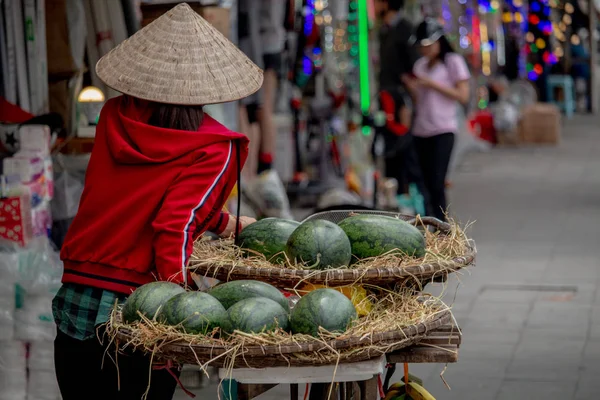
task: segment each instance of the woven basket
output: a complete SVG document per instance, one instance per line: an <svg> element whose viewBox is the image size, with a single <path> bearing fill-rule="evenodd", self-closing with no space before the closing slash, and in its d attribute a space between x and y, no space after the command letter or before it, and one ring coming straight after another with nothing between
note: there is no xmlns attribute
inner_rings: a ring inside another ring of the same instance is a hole
<svg viewBox="0 0 600 400"><path fill-rule="evenodd" d="M278 266L257 268L252 266L236 265L214 265L198 260L191 260L189 267L194 273L224 281L241 280L246 279L263 281L278 286L293 287L299 283L325 284L329 286L340 286L359 283L386 286L397 284L402 284L407 286L419 283L421 287L431 281L444 281L447 277L448 273L457 271L473 263L476 255L475 243L471 240L466 254L443 263L437 262L403 266L391 266L384 268L376 268L355 270L351 269L332 269L320 271L291 269ZM380 211L331 211L314 214L303 221L322 219L337 223L352 214L371 214L398 217L410 223L415 223L415 217ZM449 232L451 228L449 224L432 217L422 217L421 222L427 227L435 228L443 234Z"/></svg>
<svg viewBox="0 0 600 400"><path fill-rule="evenodd" d="M241 348L235 357L231 358L231 348L224 346L202 345L173 342L159 346L159 351L154 352L154 359L158 362L174 361L180 364L207 364L214 367L255 368L264 368L282 366L310 366L365 361L415 344L422 340L431 331L451 322L452 318L450 310L446 309L439 312L426 321L400 330L375 333L358 337L350 337L332 340L326 343L318 341L280 345L252 345ZM132 332L124 328L120 328L116 336L117 343L128 343L132 338Z"/></svg>

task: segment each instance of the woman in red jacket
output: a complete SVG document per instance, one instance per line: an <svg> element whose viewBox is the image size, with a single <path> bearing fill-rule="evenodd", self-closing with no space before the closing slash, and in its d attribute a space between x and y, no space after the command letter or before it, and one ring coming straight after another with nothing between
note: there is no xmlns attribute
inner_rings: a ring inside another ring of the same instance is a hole
<svg viewBox="0 0 600 400"><path fill-rule="evenodd" d="M95 399L140 399L148 387L150 360L142 354L118 355L118 368L108 356L106 338L102 344L102 325L108 320L112 305L123 300L140 285L157 280L167 280L187 286L193 284L186 268L196 238L207 230L227 237L254 220L247 218L236 218L221 211L237 180L247 156L248 139L243 135L230 131L202 111L202 105L233 101L255 92L262 85L262 71L186 4L180 4L118 46L101 59L96 66L97 74L107 85L125 94L108 101L103 108L96 131L96 137L78 213L66 237L61 254L64 264L63 286L52 303L58 330L55 346L55 360L58 383L64 400ZM147 399L168 399L172 397L176 382L167 370L153 370Z"/></svg>

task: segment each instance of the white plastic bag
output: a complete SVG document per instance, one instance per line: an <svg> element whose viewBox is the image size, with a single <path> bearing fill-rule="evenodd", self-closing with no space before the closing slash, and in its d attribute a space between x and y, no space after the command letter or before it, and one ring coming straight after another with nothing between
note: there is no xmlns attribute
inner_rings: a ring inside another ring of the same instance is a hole
<svg viewBox="0 0 600 400"><path fill-rule="evenodd" d="M25 400L27 396L26 348L24 343L17 341L0 341L0 400Z"/></svg>
<svg viewBox="0 0 600 400"><path fill-rule="evenodd" d="M27 400L58 400L60 396L60 392L54 371L46 371L30 370L27 388Z"/></svg>
<svg viewBox="0 0 600 400"><path fill-rule="evenodd" d="M33 296L25 295L22 308L16 310L15 315L15 338L19 340L30 342L41 341L52 341L56 336L57 331L52 312L52 296Z"/></svg>
<svg viewBox="0 0 600 400"><path fill-rule="evenodd" d="M55 369L54 360L54 341L39 341L37 342L32 342L30 345L28 363L28 369L31 371L49 371L54 373Z"/></svg>
<svg viewBox="0 0 600 400"><path fill-rule="evenodd" d="M81 196L83 191L86 170L89 162L89 155L71 155L67 156L59 154L53 158L54 178L54 198L51 204L53 218L57 221L73 218L77 213Z"/></svg>
<svg viewBox="0 0 600 400"><path fill-rule="evenodd" d="M21 249L18 253L19 260L18 267L17 283L23 288L28 295L34 296L38 295L45 296L53 296L61 286L63 267L59 254L52 246L47 237L36 238L27 248Z"/></svg>
<svg viewBox="0 0 600 400"><path fill-rule="evenodd" d="M14 317L16 305L16 295L15 290L18 267L18 253L14 252L0 252L0 341L12 340L14 337Z"/></svg>
<svg viewBox="0 0 600 400"><path fill-rule="evenodd" d="M277 172L273 169L262 173L251 182L244 193L252 202L255 206L259 208L262 215L266 217L275 217L287 219L293 219L289 202L285 188Z"/></svg>

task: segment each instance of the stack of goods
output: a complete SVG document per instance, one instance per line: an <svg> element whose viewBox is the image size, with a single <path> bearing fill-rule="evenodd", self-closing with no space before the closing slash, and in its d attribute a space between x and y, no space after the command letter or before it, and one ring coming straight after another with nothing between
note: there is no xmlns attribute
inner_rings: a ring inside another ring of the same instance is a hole
<svg viewBox="0 0 600 400"><path fill-rule="evenodd" d="M52 161L50 155L50 129L44 125L25 125L20 127L17 133L20 139L20 148L14 155L3 160L2 190L2 198L0 202L0 217L4 217L0 229L0 238L21 246L27 246L35 237L47 237L52 225L50 202L53 196L53 184Z"/></svg>
<svg viewBox="0 0 600 400"><path fill-rule="evenodd" d="M223 280L254 278L277 284L282 283L295 286L300 283L326 283L330 286L364 283L392 286L406 278L415 278L422 283L460 269L472 263L476 251L461 228L454 222L446 223L430 217L413 217L397 218L391 213L349 215L345 211L317 214L301 224L296 222L274 218L263 219L245 229L240 236L241 247L234 246L231 241L212 242L202 241L197 243L189 267L199 274ZM337 225L328 219L340 221Z"/></svg>
<svg viewBox="0 0 600 400"><path fill-rule="evenodd" d="M107 330L121 344L153 353L157 360L173 360L183 363L198 363L202 366L255 367L332 364L370 359L419 342L427 332L451 322L451 310L439 299L418 291L425 282L471 264L475 253L473 245L458 226L432 219L418 218L410 222L384 215L345 215L338 224L323 218L335 219L329 212L302 223L274 218L261 220L247 227L240 236L240 248L229 241L198 241L190 268L197 273L212 272L217 278L227 281L204 291L187 291L174 284L163 282L151 283L136 290L122 307L114 311Z"/></svg>
<svg viewBox="0 0 600 400"><path fill-rule="evenodd" d="M27 400L56 400L60 399L60 393L56 379L56 375L54 365L54 352L53 341L38 341L31 344L29 349L28 366Z"/></svg>
<svg viewBox="0 0 600 400"><path fill-rule="evenodd" d="M62 264L46 237L33 240L28 247L0 252L0 350L0 396L0 400L59 400L59 394L55 376L53 357L53 342L56 335L56 327L52 317L51 302L59 286L62 273ZM6 381L8 386L3 386Z"/></svg>
<svg viewBox="0 0 600 400"><path fill-rule="evenodd" d="M24 343L13 341L0 341L0 400L25 400L27 397L27 349Z"/></svg>

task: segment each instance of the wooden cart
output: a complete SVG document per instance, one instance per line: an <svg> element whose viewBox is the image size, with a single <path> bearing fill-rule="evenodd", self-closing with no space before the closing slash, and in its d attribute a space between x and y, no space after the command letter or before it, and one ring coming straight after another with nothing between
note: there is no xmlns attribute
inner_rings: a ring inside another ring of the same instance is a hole
<svg viewBox="0 0 600 400"><path fill-rule="evenodd" d="M427 337L418 344L386 355L387 356L363 362L315 367L282 367L259 369L250 369L242 368L231 371L219 370L220 379L226 379L223 384L223 398L230 400L250 400L266 392L279 385L290 385L290 399L295 400L299 399L299 384L311 384L310 400L326 400L329 394L332 381L337 385L332 398L339 391L341 399L379 400L386 368L393 368L395 364L414 363L454 363L458 361L458 350L461 343L461 335L456 326L449 324L432 331Z"/></svg>

